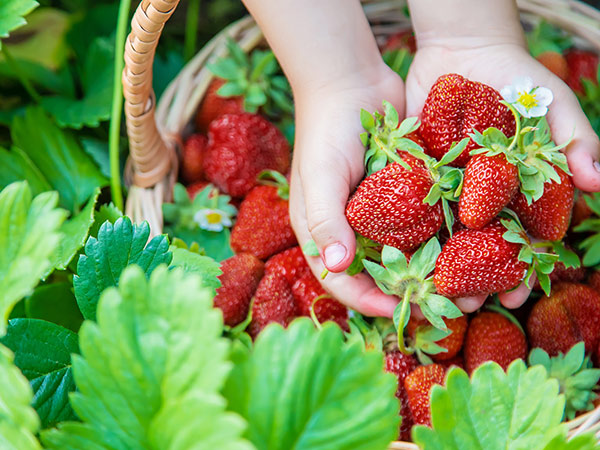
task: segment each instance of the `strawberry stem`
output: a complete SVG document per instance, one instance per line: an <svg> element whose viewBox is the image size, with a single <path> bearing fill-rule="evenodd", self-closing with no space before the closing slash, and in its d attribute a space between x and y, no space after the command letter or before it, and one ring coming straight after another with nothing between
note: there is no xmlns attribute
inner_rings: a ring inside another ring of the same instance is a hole
<svg viewBox="0 0 600 450"><path fill-rule="evenodd" d="M388 159L393 161L399 164L403 167L408 170L413 170L395 151L391 151L386 147L378 136L373 136L374 140L380 149L384 152Z"/></svg>
<svg viewBox="0 0 600 450"><path fill-rule="evenodd" d="M398 347L400 351L404 354L409 355L414 353L414 349L405 347L405 344L403 332L408 319L410 316L409 308L410 304L410 300L412 296L413 292L413 286L409 285L404 293L399 316L397 323L397 329Z"/></svg>
<svg viewBox="0 0 600 450"><path fill-rule="evenodd" d="M318 330L322 330L322 325L317 317L315 312L314 307L318 301L324 298L328 298L330 296L327 294L322 294L314 299L310 307L310 316L315 325Z"/></svg>
<svg viewBox="0 0 600 450"><path fill-rule="evenodd" d="M513 106L502 99L501 103L508 107L511 112L515 118L516 126L515 134L509 146L505 152L508 153L513 150L516 145L517 145L521 130L521 123L519 114Z"/></svg>

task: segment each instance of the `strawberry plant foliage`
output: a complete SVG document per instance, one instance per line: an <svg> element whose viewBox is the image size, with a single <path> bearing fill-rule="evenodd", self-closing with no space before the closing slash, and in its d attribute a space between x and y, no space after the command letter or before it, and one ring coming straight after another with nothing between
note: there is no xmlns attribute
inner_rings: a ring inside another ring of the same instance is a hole
<svg viewBox="0 0 600 450"><path fill-rule="evenodd" d="M124 271L118 287L104 292L98 305L97 322L86 321L80 332L81 356L73 356L73 371L78 391L71 396L71 403L81 422L63 422L58 428L42 433L42 439L47 448L64 450L85 448L138 449L208 449L216 448L251 449L251 445L239 437L244 427L244 421L236 415L225 411L225 400L218 394L230 369L227 340L222 339L222 315L212 307L212 294L202 284L198 276L184 273L181 269L169 270L163 265L155 270L148 280L141 267L131 266Z"/></svg>
<svg viewBox="0 0 600 450"><path fill-rule="evenodd" d="M168 251L169 247L168 239L163 235L154 237L149 243L148 239L150 232L149 225L145 222L139 225L133 225L129 218L125 217L119 219L113 224L108 221L101 226L97 238L89 238L85 246L85 254L80 256L77 267L77 275L73 281L76 298L83 315L87 319L95 320L96 314L96 306L103 290L109 287L118 285L121 274L127 265L136 264L148 275L161 263L170 264L173 255Z"/></svg>
<svg viewBox="0 0 600 450"><path fill-rule="evenodd" d="M259 336L251 353L240 346L235 368L225 388L225 395L232 410L237 412L248 421L247 438L259 449L371 449L384 449L398 435L398 404L394 396L396 385L393 375L383 373L381 353L364 351L364 343L345 344L341 330L334 324L325 324L319 332L309 319L297 319L285 331L280 325L269 325Z"/></svg>
<svg viewBox="0 0 600 450"><path fill-rule="evenodd" d="M43 193L32 199L31 192L26 182L17 182L6 187L0 194L0 310L3 316L0 326L0 334L4 334L6 321L13 307L20 299L29 294L42 277L51 267L51 259L60 239L59 228L65 217L66 212L57 208L58 196L55 192Z"/></svg>
<svg viewBox="0 0 600 450"><path fill-rule="evenodd" d="M550 377L542 366L535 366L527 369L523 360L517 360L510 365L506 373L496 363L488 362L476 369L470 381L463 369L454 368L449 371L445 387L435 386L431 394L432 429L422 426L413 428L413 439L424 450L442 449L446 450L457 449L552 449L565 448L566 425L561 424L565 405L564 396L559 394L558 382ZM594 448L588 436L580 440L581 445L572 448Z"/></svg>
<svg viewBox="0 0 600 450"><path fill-rule="evenodd" d="M26 23L24 17L39 5L35 0L3 0L0 4L0 49L2 45L1 39L8 37L9 33L10 32Z"/></svg>

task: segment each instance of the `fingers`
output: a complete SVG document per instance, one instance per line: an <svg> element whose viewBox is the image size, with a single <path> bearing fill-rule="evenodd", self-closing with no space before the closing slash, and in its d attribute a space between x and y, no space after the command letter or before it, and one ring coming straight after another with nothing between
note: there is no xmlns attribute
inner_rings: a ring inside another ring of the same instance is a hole
<svg viewBox="0 0 600 450"><path fill-rule="evenodd" d="M515 290L509 292L499 293L498 295L500 302L505 308L510 309L515 309L521 306L525 303L529 296L531 292L531 288L526 285L525 283L521 283ZM535 284L536 279L534 273L530 280L529 284L532 286Z"/></svg>
<svg viewBox="0 0 600 450"><path fill-rule="evenodd" d="M459 298L455 300L455 303L458 308L465 313L470 313L475 311L481 307L485 302L487 295L476 295L478 296L465 297Z"/></svg>

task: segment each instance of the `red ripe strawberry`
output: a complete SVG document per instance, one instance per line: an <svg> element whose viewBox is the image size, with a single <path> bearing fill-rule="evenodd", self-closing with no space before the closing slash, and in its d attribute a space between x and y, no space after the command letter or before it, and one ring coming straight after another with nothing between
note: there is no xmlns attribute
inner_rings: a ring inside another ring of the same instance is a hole
<svg viewBox="0 0 600 450"><path fill-rule="evenodd" d="M251 299L264 273L264 263L252 255L241 253L225 260L221 265L222 274L218 277L221 282L221 287L217 289L214 301L214 305L222 310L225 325L232 327L240 323L247 317Z"/></svg>
<svg viewBox="0 0 600 450"><path fill-rule="evenodd" d="M562 282L580 282L585 278L586 272L585 268L581 266L576 268L572 267L567 268L563 262L557 262L554 267L554 269L549 275L550 280L552 284ZM537 278L533 288L537 290L542 290L542 289Z"/></svg>
<svg viewBox="0 0 600 450"><path fill-rule="evenodd" d="M586 345L586 352L593 352L597 350L600 339L600 292L586 285L573 283L562 283L554 285L550 296L544 296L534 305L527 322L527 329L530 342L532 347L542 347L551 357L561 352L565 353L577 342L584 340Z"/></svg>
<svg viewBox="0 0 600 450"><path fill-rule="evenodd" d="M287 140L276 127L263 117L253 114L227 114L212 122L209 128L209 143L205 154L203 167L207 178L224 192L234 197L244 197L256 184L257 175L263 170L270 169L283 173L287 172L290 162L290 149Z"/></svg>
<svg viewBox="0 0 600 450"><path fill-rule="evenodd" d="M574 186L569 175L554 165L554 167L561 180L560 184L552 181L544 184L544 192L540 198L528 206L526 198L521 192L517 192L509 206L515 212L530 235L539 239L553 241L560 241L564 236L568 228L574 203Z"/></svg>
<svg viewBox="0 0 600 450"><path fill-rule="evenodd" d="M459 297L502 292L516 286L523 280L528 269L528 264L518 260L521 245L506 241L503 236L507 229L497 220L480 230L463 230L453 235L444 246L437 260L433 280L439 294L449 297Z"/></svg>
<svg viewBox="0 0 600 450"><path fill-rule="evenodd" d="M227 97L222 97L217 94L217 90L225 83L225 79L215 78L211 81L199 108L195 120L197 129L203 132L207 130L212 121L225 114L239 114L244 112L243 101L243 96Z"/></svg>
<svg viewBox="0 0 600 450"><path fill-rule="evenodd" d="M575 198L573 208L572 216L570 226L571 229L577 226L587 219L591 217L593 213L586 200L589 194L576 190L575 194Z"/></svg>
<svg viewBox="0 0 600 450"><path fill-rule="evenodd" d="M385 371L394 374L398 380L398 387L396 392L396 396L400 401L400 414L402 418L399 433L399 439L406 441L410 441L410 432L413 425L413 420L404 383L406 378L411 372L417 368L418 364L417 360L411 355L406 355L397 350L385 354Z"/></svg>
<svg viewBox="0 0 600 450"><path fill-rule="evenodd" d="M431 390L435 384L444 385L446 369L441 364L431 364L424 366L419 366L406 377L404 383L412 416L415 424L421 424L431 427L431 415L430 402Z"/></svg>
<svg viewBox="0 0 600 450"><path fill-rule="evenodd" d="M184 142L181 159L181 174L184 180L189 183L197 182L203 178L203 161L208 141L206 136L199 134L193 134Z"/></svg>
<svg viewBox="0 0 600 450"><path fill-rule="evenodd" d="M265 265L265 272L267 273L276 272L284 276L291 286L306 273L311 273L311 272L300 246L296 246L270 257Z"/></svg>
<svg viewBox="0 0 600 450"><path fill-rule="evenodd" d="M402 49L407 49L413 55L416 51L416 42L414 34L411 30L406 30L395 33L388 37L381 49L381 52L392 51Z"/></svg>
<svg viewBox="0 0 600 450"><path fill-rule="evenodd" d="M436 354L429 355L435 362L439 362L451 360L457 356L462 349L465 335L468 323L466 315L451 319L443 317L443 321L452 333L446 337L434 343L448 350L447 352L443 352ZM418 319L411 315L405 331L415 342L417 338L417 333L424 331L431 326L425 318Z"/></svg>
<svg viewBox="0 0 600 450"><path fill-rule="evenodd" d="M600 293L600 271L594 271L590 276L588 282L589 286L596 290L596 291Z"/></svg>
<svg viewBox="0 0 600 450"><path fill-rule="evenodd" d="M254 302L252 308L252 320L249 327L249 333L254 339L261 330L271 322L275 322L280 324L285 327L298 315L298 309L288 282L283 276L276 273L269 273L264 276L260 282L254 295Z"/></svg>
<svg viewBox="0 0 600 450"><path fill-rule="evenodd" d="M312 307L319 323L323 323L327 321L332 321L336 323L345 331L349 332L348 319L348 311L346 307L327 293L318 280L312 273L308 272L298 279L292 286L292 291L301 315L310 316L310 312Z"/></svg>
<svg viewBox="0 0 600 450"><path fill-rule="evenodd" d="M464 353L466 370L470 373L486 361L493 361L497 363L505 370L513 360L526 358L528 349L525 335L519 327L501 313L484 311L476 315L470 322L465 343Z"/></svg>
<svg viewBox="0 0 600 450"><path fill-rule="evenodd" d="M458 355L453 358L448 360L440 361L439 360L439 364L446 368L446 370L448 370L453 367L458 367L464 370L465 369L465 365L464 358L462 355Z"/></svg>
<svg viewBox="0 0 600 450"><path fill-rule="evenodd" d="M491 126L497 128L510 138L515 133L515 123L514 118L508 108L500 103L501 97L499 93L491 87L479 82L473 82L458 74L448 74L442 76L435 82L430 91L424 105L421 117L422 123L419 131L428 148L428 154L439 160L449 150L452 143L457 142L466 137L475 130L482 132ZM469 152L475 148L475 142L471 141L460 155L451 165L458 167L464 167L470 159Z"/></svg>
<svg viewBox="0 0 600 450"><path fill-rule="evenodd" d="M201 191L210 184L208 181L197 181L197 182L190 184L186 187L187 192L191 200L193 200L197 193Z"/></svg>
<svg viewBox="0 0 600 450"><path fill-rule="evenodd" d="M273 255L297 244L296 238L291 227L287 200L280 197L277 188L273 186L257 186L250 192L242 202L239 209L237 220L232 230L231 237L231 247L236 252L245 252L250 253L263 260Z"/></svg>
<svg viewBox="0 0 600 450"><path fill-rule="evenodd" d="M467 164L464 176L464 183L459 202L459 216L462 223L471 229L480 229L489 224L510 201L519 187L518 167L508 162L504 153L492 157L481 154L472 157Z"/></svg>
<svg viewBox="0 0 600 450"><path fill-rule="evenodd" d="M546 51L536 56L536 59L542 64L549 70L564 81L568 80L569 74L569 67L566 59L561 53L554 51Z"/></svg>
<svg viewBox="0 0 600 450"><path fill-rule="evenodd" d="M393 163L367 177L362 181L349 201L346 210L346 216L351 227L360 234L378 243L395 247L403 251L409 251L428 239L440 229L443 219L441 201L431 206L423 202L433 184L430 173L422 161L404 153L403 158L413 170L408 170L398 163Z"/></svg>
<svg viewBox="0 0 600 450"><path fill-rule="evenodd" d="M572 49L565 56L567 64L569 68L569 75L566 82L573 91L579 94L583 94L584 92L581 79L589 79L596 82L597 78L596 77L599 61L599 56L596 54L588 51Z"/></svg>

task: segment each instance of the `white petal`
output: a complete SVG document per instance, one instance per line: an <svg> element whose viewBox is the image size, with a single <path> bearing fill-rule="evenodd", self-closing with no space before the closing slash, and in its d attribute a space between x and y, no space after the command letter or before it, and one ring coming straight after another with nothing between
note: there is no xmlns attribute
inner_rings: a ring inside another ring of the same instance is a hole
<svg viewBox="0 0 600 450"><path fill-rule="evenodd" d="M530 114L526 117L540 117L545 116L548 111L547 107L543 105L539 105L529 109L528 114Z"/></svg>
<svg viewBox="0 0 600 450"><path fill-rule="evenodd" d="M551 90L547 88L543 87L539 87L535 90L534 94L537 102L539 106L547 106L551 104L553 100L553 94Z"/></svg>
<svg viewBox="0 0 600 450"><path fill-rule="evenodd" d="M221 224L226 227L230 227L232 226L232 222L230 218L228 217L229 216L223 215L221 219Z"/></svg>
<svg viewBox="0 0 600 450"><path fill-rule="evenodd" d="M529 113L528 109L524 107L521 103L515 102L517 103L513 103L514 108L524 117L529 118L532 116Z"/></svg>
<svg viewBox="0 0 600 450"><path fill-rule="evenodd" d="M533 84L533 80L529 77L518 77L513 80L513 85L517 92L529 92L533 89L534 85Z"/></svg>
<svg viewBox="0 0 600 450"><path fill-rule="evenodd" d="M503 99L509 103L513 103L517 101L518 97L518 93L514 87L514 86L510 85L509 86L505 86L500 92Z"/></svg>

